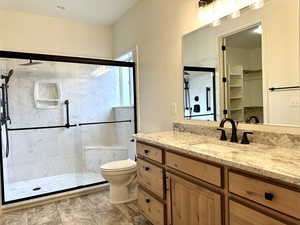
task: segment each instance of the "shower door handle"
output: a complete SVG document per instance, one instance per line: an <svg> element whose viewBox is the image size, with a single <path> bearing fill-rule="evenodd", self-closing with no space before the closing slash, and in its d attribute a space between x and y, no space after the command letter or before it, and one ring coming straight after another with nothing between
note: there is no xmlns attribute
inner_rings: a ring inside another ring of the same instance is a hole
<svg viewBox="0 0 300 225"><path fill-rule="evenodd" d="M4 85L6 84L2 84L2 100L2 112L3 110L1 117L1 124L0 122L1 130L1 139L2 137L2 125L6 126L5 127L6 143L6 149L5 154L6 158L8 158L10 151L9 138L8 134L7 115L7 111L6 106L7 108L6 101L6 93L7 93L5 89L8 88ZM1 143L2 145L2 140Z"/></svg>
<svg viewBox="0 0 300 225"><path fill-rule="evenodd" d="M209 98L211 89L210 87L206 87L206 105L207 111L211 111L210 100L210 96Z"/></svg>
<svg viewBox="0 0 300 225"><path fill-rule="evenodd" d="M70 128L70 124L69 109L69 100L65 100L65 102L64 102L66 106L66 117L67 121L65 125L67 127L65 128Z"/></svg>

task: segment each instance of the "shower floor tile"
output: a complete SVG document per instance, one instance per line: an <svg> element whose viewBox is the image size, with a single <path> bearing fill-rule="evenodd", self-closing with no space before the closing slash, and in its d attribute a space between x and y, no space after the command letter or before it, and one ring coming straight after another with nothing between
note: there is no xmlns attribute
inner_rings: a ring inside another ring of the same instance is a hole
<svg viewBox="0 0 300 225"><path fill-rule="evenodd" d="M101 182L105 180L101 175L102 174L87 172L82 173L70 173L61 175L35 179L7 184L5 186L5 200L10 201L34 196L48 193L72 188L91 184Z"/></svg>

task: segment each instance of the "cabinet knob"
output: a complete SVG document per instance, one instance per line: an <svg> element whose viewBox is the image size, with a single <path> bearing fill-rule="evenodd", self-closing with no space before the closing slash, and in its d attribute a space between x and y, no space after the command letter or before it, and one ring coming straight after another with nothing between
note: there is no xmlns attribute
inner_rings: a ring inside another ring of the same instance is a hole
<svg viewBox="0 0 300 225"><path fill-rule="evenodd" d="M145 171L149 171L151 169L149 167L145 167Z"/></svg>
<svg viewBox="0 0 300 225"><path fill-rule="evenodd" d="M150 203L150 199L146 199L146 203Z"/></svg>
<svg viewBox="0 0 300 225"><path fill-rule="evenodd" d="M265 195L265 199L271 201L273 200L274 196L272 193L267 193L266 191Z"/></svg>
<svg viewBox="0 0 300 225"><path fill-rule="evenodd" d="M149 153L149 150L144 150L144 153L147 154Z"/></svg>

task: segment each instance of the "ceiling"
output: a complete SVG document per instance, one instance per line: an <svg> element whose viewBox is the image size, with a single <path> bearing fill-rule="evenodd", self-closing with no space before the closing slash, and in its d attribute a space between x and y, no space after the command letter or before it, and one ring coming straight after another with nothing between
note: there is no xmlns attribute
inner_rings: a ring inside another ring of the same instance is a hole
<svg viewBox="0 0 300 225"><path fill-rule="evenodd" d="M256 33L253 31L259 27L257 26L252 28L232 35L228 37L226 37L226 46L236 48L250 49L257 48L261 48L262 42L261 44L262 39L261 34Z"/></svg>
<svg viewBox="0 0 300 225"><path fill-rule="evenodd" d="M106 25L111 25L119 19L130 8L139 0L1 0L0 9L19 11L54 17L70 19L77 20L84 22Z"/></svg>

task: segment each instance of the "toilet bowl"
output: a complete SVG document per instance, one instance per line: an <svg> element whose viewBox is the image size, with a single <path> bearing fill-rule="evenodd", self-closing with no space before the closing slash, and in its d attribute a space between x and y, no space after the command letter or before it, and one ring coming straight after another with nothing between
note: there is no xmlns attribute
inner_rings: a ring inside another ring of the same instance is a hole
<svg viewBox="0 0 300 225"><path fill-rule="evenodd" d="M136 163L132 160L128 159L129 160L124 160L111 162L101 166L101 171L102 175L110 184L110 202L113 204L117 204L126 203L137 199L137 167Z"/></svg>

